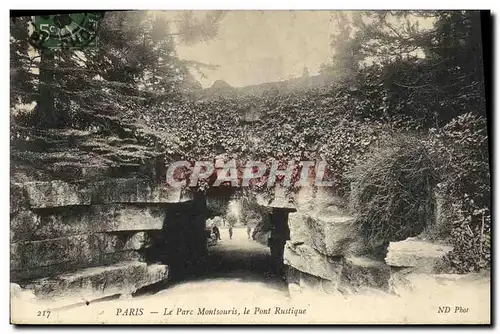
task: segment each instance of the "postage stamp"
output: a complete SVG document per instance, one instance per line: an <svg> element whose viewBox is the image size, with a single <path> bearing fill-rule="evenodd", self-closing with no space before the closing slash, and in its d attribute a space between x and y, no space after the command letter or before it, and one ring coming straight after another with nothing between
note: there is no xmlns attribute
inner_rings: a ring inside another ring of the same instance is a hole
<svg viewBox="0 0 500 334"><path fill-rule="evenodd" d="M31 45L40 49L65 49L70 48L74 49L90 47L96 47L98 42L98 29L100 21L105 14L97 12L88 12L86 13L74 13L50 15L42 15L34 16L31 26L31 31L29 39Z"/></svg>

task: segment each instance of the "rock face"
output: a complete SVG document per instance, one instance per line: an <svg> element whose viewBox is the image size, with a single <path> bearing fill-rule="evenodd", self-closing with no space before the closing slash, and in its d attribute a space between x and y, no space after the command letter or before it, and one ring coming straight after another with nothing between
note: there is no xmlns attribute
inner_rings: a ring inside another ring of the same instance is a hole
<svg viewBox="0 0 500 334"><path fill-rule="evenodd" d="M21 203L25 203L31 209L55 208L59 207L76 206L84 206L92 204L133 203L178 203L191 200L190 194L179 188L175 188L169 187L165 184L156 184L146 179L131 179L120 178L116 179L110 179L89 183L70 183L59 180L18 183L11 184L11 188L18 189L14 196L17 206Z"/></svg>
<svg viewBox="0 0 500 334"><path fill-rule="evenodd" d="M49 182L29 182L24 184L23 186L30 208L35 209L60 207L76 205L89 205L91 202L90 192L85 189L81 189L76 185L70 184L57 179Z"/></svg>
<svg viewBox="0 0 500 334"><path fill-rule="evenodd" d="M343 289L347 289L351 291L357 291L364 288L370 288L379 289L383 291L389 291L389 282L391 275L391 268L384 262L371 259L365 256L350 256L345 258L344 259L344 265L342 273L341 284Z"/></svg>
<svg viewBox="0 0 500 334"><path fill-rule="evenodd" d="M290 240L285 244L283 261L289 267L286 273L291 296L297 296L306 292L315 292L323 294L339 294L346 295L360 292L368 289L372 292L399 294L402 288L411 285L407 277L417 273L435 274L443 268L443 258L453 247L434 244L410 238L404 241L390 243L385 260L381 260L379 255L365 246L359 226L354 216L347 214L342 202L338 200L324 188L321 192L309 191L299 191L297 212L289 214L288 224L290 231Z"/></svg>
<svg viewBox="0 0 500 334"><path fill-rule="evenodd" d="M44 279L25 286L26 290L31 291L36 295L39 300L43 300L48 302L52 301L60 307L66 305L70 305L83 302L87 302L109 296L120 294L131 294L141 287L147 285L166 279L168 276L168 266L155 264L149 265L143 262L135 261L126 261L107 266L87 268L76 273L61 274L50 279Z"/></svg>
<svg viewBox="0 0 500 334"><path fill-rule="evenodd" d="M296 206L293 202L293 194L288 194L284 188L280 186L276 186L274 189L274 193L269 197L265 197L259 194L256 198L258 204L264 207L271 208L283 209L291 211L296 211Z"/></svg>
<svg viewBox="0 0 500 334"><path fill-rule="evenodd" d="M427 242L408 239L400 242L391 242L388 248L388 252L385 260L388 265L395 267L412 267L424 272L431 272L439 268L443 263L443 257L453 249L453 247L443 245L439 245Z"/></svg>
<svg viewBox="0 0 500 334"><path fill-rule="evenodd" d="M35 240L52 239L62 236L66 236L81 235L91 233L130 231L161 230L165 220L165 208L161 206L141 206L134 204L111 204L107 205L100 205L78 206L60 210L55 210L50 212L30 211L23 211L11 218L11 242Z"/></svg>
<svg viewBox="0 0 500 334"><path fill-rule="evenodd" d="M311 216L298 212L289 214L290 240L295 243L302 242L312 246L321 253L330 256L338 256L343 255L350 250L350 245L353 245L359 238L359 226L356 222L355 218L350 216L333 214L334 215Z"/></svg>
<svg viewBox="0 0 500 334"><path fill-rule="evenodd" d="M127 179L122 178L118 179L113 179L102 181L92 184L91 188L92 200L93 203L102 203L104 204L113 203L179 203L188 201L192 199L189 193L179 188L173 188L163 184L156 184L146 179Z"/></svg>
<svg viewBox="0 0 500 334"><path fill-rule="evenodd" d="M342 256L332 257L322 254L313 248L305 244L295 245L290 241L285 245L284 257L284 261L289 267L287 274L289 283L297 284L301 291L315 291L328 290L328 293L354 293L365 288L372 288L387 291L389 290L390 268L387 264L365 257L344 257ZM297 286L293 286L294 292L297 293Z"/></svg>
<svg viewBox="0 0 500 334"><path fill-rule="evenodd" d="M131 293L144 286L168 279L171 260L177 265L190 260L189 256L201 256L206 246L204 239L204 209L188 191L166 186L165 154L158 147L161 140L155 134L135 124L124 124L119 118L82 113L83 118L88 117L93 130L58 129L40 130L15 127L17 135L11 143L10 226L10 267L11 281L18 296L27 291L38 299L63 299L65 304L104 297L119 293Z"/></svg>
<svg viewBox="0 0 500 334"><path fill-rule="evenodd" d="M342 270L342 259L338 258L336 259L323 255L310 246L304 244L296 245L288 241L285 246L284 255L285 264L306 273L329 280L338 280Z"/></svg>
<svg viewBox="0 0 500 334"><path fill-rule="evenodd" d="M44 267L56 264L69 262L75 265L81 264L82 266L97 263L103 255L130 250L137 250L142 248L145 244L139 244L136 242L129 242L134 236L126 238L117 235L113 235L105 233L91 234L81 235L36 241L31 241L11 244L11 259L10 263L11 269L20 271L38 267Z"/></svg>
<svg viewBox="0 0 500 334"><path fill-rule="evenodd" d="M284 253L284 262L288 267L287 273L291 294L297 295L303 292L316 292L330 294L349 294L356 293L365 289L374 289L382 293L387 293L390 289L389 283L391 276L391 268L385 262L371 258L369 252L363 242L359 224L355 217L347 211L348 206L330 190L320 186L318 189L305 188L296 195L297 211L289 214L288 224L290 231L290 239L285 246Z"/></svg>

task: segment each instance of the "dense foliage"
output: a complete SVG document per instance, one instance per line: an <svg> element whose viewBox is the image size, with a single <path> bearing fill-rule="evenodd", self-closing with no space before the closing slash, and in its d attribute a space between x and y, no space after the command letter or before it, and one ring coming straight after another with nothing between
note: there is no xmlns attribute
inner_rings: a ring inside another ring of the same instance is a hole
<svg viewBox="0 0 500 334"><path fill-rule="evenodd" d="M429 140L428 146L433 150L434 160L438 162L438 172L441 177L440 192L443 198L443 215L444 225L441 230L442 236L456 247L448 258L458 272L476 271L489 267L491 258L491 184L487 128L485 119L471 113L467 113L460 116L450 122L440 130L433 130Z"/></svg>
<svg viewBox="0 0 500 334"><path fill-rule="evenodd" d="M357 166L351 174L353 185L352 197L358 214L357 219L360 220L367 245L374 247L382 245L391 241L399 241L422 233L427 226L434 223L435 215L435 205L434 190L438 180L437 171L426 146L423 141L407 136L396 136L368 155L368 159Z"/></svg>

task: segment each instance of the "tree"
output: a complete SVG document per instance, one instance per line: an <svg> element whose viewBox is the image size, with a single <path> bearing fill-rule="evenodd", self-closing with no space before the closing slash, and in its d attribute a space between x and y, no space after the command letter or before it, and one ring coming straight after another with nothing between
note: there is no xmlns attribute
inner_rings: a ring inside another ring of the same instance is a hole
<svg viewBox="0 0 500 334"><path fill-rule="evenodd" d="M309 71L307 67L305 67L304 66L303 71L302 77L308 77L310 76Z"/></svg>
<svg viewBox="0 0 500 334"><path fill-rule="evenodd" d="M334 71L346 74L350 77L355 73L358 85L372 87L378 91L386 106L385 111L394 116L408 116L418 120L425 126L440 126L460 114L470 111L485 115L481 44L480 22L479 11L378 11L376 12L357 12L348 19L344 13L337 14L339 31L332 39L335 50L332 62L323 66L322 72Z"/></svg>
<svg viewBox="0 0 500 334"><path fill-rule="evenodd" d="M30 46L28 42L28 25L29 19L26 17L21 17L19 18L14 18L10 20L10 81L11 85L10 94L10 106L13 107L18 104L23 103L29 103L33 101L35 97L35 83L36 75L31 71L34 66L33 62L36 58L29 54Z"/></svg>
<svg viewBox="0 0 500 334"><path fill-rule="evenodd" d="M338 11L333 13L332 14L332 18L336 23L336 32L331 35L331 45L334 51L331 62L330 64L323 64L320 69L320 73L334 76L340 81L352 81L359 68L359 64L362 59L362 54L360 53L361 45L361 40L360 35L353 35L353 31L356 27L355 26L361 22L358 14L351 14L355 20L349 18L347 13Z"/></svg>
<svg viewBox="0 0 500 334"><path fill-rule="evenodd" d="M23 70L11 73L16 74L15 85L26 85L31 82L26 76L31 76L38 80L38 85L32 87L34 91L38 90L36 114L36 124L46 127L58 127L68 125L70 112L77 113L82 108L98 110L111 109L116 111L127 110L160 104L166 101L174 101L187 89L200 87L188 69L194 62L180 60L175 51L176 43L194 43L198 41L206 41L215 36L224 13L209 13L202 19L196 18L194 14L181 13L176 20L170 20L161 12L131 11L107 12L101 23L98 46L77 51L65 49L61 50L41 50L34 52L39 60L38 64L39 75L34 74L29 68L32 64L25 55L27 51L23 41L27 41L27 28L22 31L20 21L11 27L11 43L18 54L11 54L11 64ZM170 29L171 22L179 28L173 33ZM195 69L199 71L204 64L194 63ZM20 97L21 90L16 87L13 93ZM22 20L29 21L27 17Z"/></svg>

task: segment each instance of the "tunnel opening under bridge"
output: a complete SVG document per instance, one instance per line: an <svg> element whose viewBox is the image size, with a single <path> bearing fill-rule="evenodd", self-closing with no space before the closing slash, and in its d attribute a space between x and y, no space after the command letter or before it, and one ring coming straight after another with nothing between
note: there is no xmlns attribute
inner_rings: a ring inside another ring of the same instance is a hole
<svg viewBox="0 0 500 334"><path fill-rule="evenodd" d="M283 260L283 252L286 241L290 239L288 223L288 214L295 210L270 207L266 208L267 214L266 221L257 226L252 226L250 235L244 220L232 227L232 237L229 232L230 222L223 218L229 203L240 200L243 195L241 191L229 187L195 194L193 200L182 203L171 204L167 208L163 228L154 238L146 256L148 262L160 262L169 265L169 277L167 281L137 293L149 292L190 282L200 282L218 280L233 280L238 282L263 283L277 290L286 291L285 267ZM221 218L217 227L220 233L220 239L214 236L213 225L206 224L218 217Z"/></svg>

